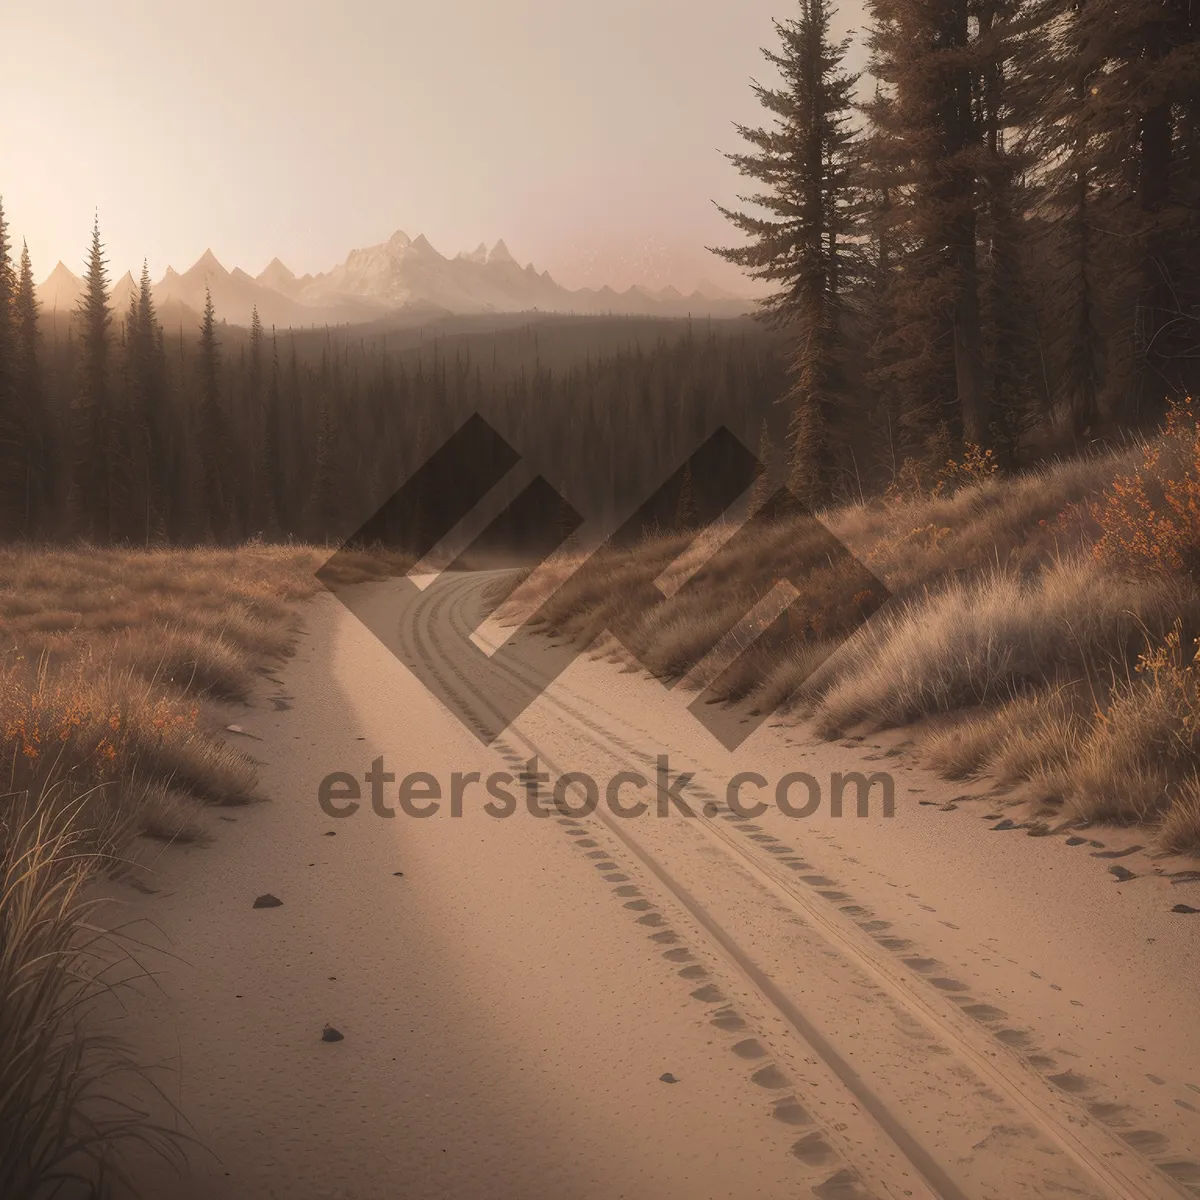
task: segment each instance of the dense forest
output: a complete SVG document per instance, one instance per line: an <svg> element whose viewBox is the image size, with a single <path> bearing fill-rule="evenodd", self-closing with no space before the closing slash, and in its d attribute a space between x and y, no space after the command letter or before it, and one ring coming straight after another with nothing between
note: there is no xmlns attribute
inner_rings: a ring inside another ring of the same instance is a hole
<svg viewBox="0 0 1200 1200"><path fill-rule="evenodd" d="M748 146L730 160L759 186L743 211L724 210L744 242L716 252L776 288L755 321L707 322L526 316L299 331L225 326L211 306L189 328L163 329L145 270L128 312L112 312L100 228L93 229L83 300L68 320L39 312L27 250L15 256L0 208L0 536L146 543L232 541L255 535L335 541L354 531L471 412L480 412L587 518L629 511L722 422L786 471L793 493L813 506L889 488L928 488L949 461L982 456L1006 469L1155 424L1169 399L1196 391L1200 378L1200 43L1192 0L868 0L869 87L843 68L849 44L832 41L830 0L798 0L799 16L776 23L780 46L766 53L781 82L754 90L773 120L766 128L738 127Z"/></svg>
<svg viewBox="0 0 1200 1200"><path fill-rule="evenodd" d="M199 324L167 330L158 322L146 272L127 312L111 313L98 228L89 253L84 302L68 321L38 313L27 252L19 261L7 325L0 325L0 388L5 389L1 514L8 537L140 543L237 542L253 536L337 542L355 532L453 431L478 411L520 454L525 477L539 472L581 515L603 521L626 515L721 423L750 443L784 386L777 341L754 322L536 316L445 319L413 327L403 321L332 329L268 330L255 321L248 330L220 323L210 303Z"/></svg>
<svg viewBox="0 0 1200 1200"><path fill-rule="evenodd" d="M781 47L767 54L783 82L755 90L774 121L765 128L741 128L748 149L729 157L740 172L761 185L750 210L726 214L748 241L722 254L777 289L764 315L789 335L791 486L810 502L837 497L864 415L893 438L897 469L916 485L969 447L1006 466L1159 420L1169 397L1194 392L1200 379L1200 15L1193 0L866 0L868 75L860 80L843 69L849 43L832 41L830 0L799 0L799 17L776 24Z"/></svg>

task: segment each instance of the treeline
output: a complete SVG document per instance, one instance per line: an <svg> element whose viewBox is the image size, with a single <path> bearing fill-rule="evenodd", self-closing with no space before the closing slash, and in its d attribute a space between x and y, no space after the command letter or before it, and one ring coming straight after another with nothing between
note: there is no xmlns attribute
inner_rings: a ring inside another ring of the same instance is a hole
<svg viewBox="0 0 1200 1200"><path fill-rule="evenodd" d="M729 158L760 186L748 211L726 213L749 242L719 253L778 287L767 313L790 337L789 437L792 487L815 502L840 494L853 458L863 454L863 426L875 430L873 454L916 486L970 444L1009 464L1160 419L1166 398L1196 391L1200 378L1200 15L1193 0L867 0L869 76L861 81L842 66L850 43L832 41L830 0L799 0L799 17L776 24L781 46L767 55L783 75L780 87L754 89L774 120L765 128L741 128L748 149Z"/></svg>
<svg viewBox="0 0 1200 1200"><path fill-rule="evenodd" d="M519 451L527 475L540 473L585 517L610 521L639 504L717 425L726 424L752 447L785 384L778 340L751 321L667 321L648 318L496 318L489 328L475 319L445 320L423 328L358 327L275 332L255 320L249 330L220 323L210 301L202 317L167 331L158 319L146 270L126 312L112 312L100 230L94 228L80 308L67 319L38 312L28 252L13 265L0 212L0 537L132 544L234 542L250 537L337 542L355 531L447 437L477 411Z"/></svg>

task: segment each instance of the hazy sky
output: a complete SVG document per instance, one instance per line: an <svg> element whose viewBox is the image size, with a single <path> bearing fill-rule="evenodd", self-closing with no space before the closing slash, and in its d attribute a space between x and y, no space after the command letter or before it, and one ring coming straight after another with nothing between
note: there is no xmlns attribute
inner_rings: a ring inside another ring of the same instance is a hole
<svg viewBox="0 0 1200 1200"><path fill-rule="evenodd" d="M383 241L396 229L423 234L446 255L503 237L521 263L531 260L569 286L634 283L691 287L700 276L736 287L739 274L703 249L733 236L711 201L732 202L742 182L719 153L740 148L732 122L759 123L766 116L748 90L751 78L774 79L758 48L775 43L771 19L795 15L795 0L210 0L200 5L177 0L8 0L0 17L0 189L16 244L27 238L39 280L61 259L79 272L96 207L116 274L148 257L155 279L169 264L184 270L210 245L224 265L257 272L276 254L298 274L330 268L352 248ZM842 13L842 27L862 22L855 0Z"/></svg>

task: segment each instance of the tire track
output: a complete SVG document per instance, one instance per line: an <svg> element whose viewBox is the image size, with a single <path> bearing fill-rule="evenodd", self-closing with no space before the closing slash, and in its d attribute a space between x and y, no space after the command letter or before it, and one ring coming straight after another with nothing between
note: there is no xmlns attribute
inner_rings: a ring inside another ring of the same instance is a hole
<svg viewBox="0 0 1200 1200"><path fill-rule="evenodd" d="M775 876L775 862L762 863L715 821L703 820L698 826L758 879L828 937L835 947L888 986L888 990L935 1028L986 1079L990 1081L1114 1197L1142 1200L1182 1194L1170 1180L1139 1156L1133 1171L1109 1161L1110 1155L1129 1160L1130 1146L1117 1146L1105 1130L1080 1135L1052 1096L1030 1096L1026 1079L1015 1071L1001 1069L976 1044L976 1030L953 1021L914 988L911 974L883 964L847 933L832 914L814 905L787 880ZM667 869L608 814L599 809L593 815L641 862L695 919L724 954L787 1021L803 1041L815 1051L933 1189L948 1200L965 1194L805 1015ZM437 623L448 604L447 618L462 638L473 628L463 615L465 606L478 600L490 577L468 577L438 592L445 593L413 614L413 627L422 629L433 651L471 692L472 700L499 714L473 687L466 673L456 666L437 633ZM544 700L587 731L582 735L603 751L617 749L651 763L653 759L615 731L600 724L560 696L546 694ZM806 882L832 904L848 898L832 889L833 880L813 875ZM539 758L558 771L557 764L526 734L517 734ZM539 683L506 664L507 672L523 687L538 687ZM579 702L593 702L559 686ZM624 717L605 711L608 717L628 725ZM722 805L705 805L712 817ZM648 737L654 735L633 725L634 731Z"/></svg>

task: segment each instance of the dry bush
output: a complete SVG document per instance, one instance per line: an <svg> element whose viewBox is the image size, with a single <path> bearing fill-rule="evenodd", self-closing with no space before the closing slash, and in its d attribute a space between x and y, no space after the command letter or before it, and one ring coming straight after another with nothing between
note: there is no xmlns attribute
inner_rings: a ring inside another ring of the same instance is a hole
<svg viewBox="0 0 1200 1200"><path fill-rule="evenodd" d="M1096 561L1118 570L1138 574L1187 575L1200 581L1200 416L1190 397L1171 406L1162 437L1146 445L1137 468L1116 478L1102 504L1096 505L1095 515L1102 531L1094 550Z"/></svg>
<svg viewBox="0 0 1200 1200"><path fill-rule="evenodd" d="M1032 776L1045 795L1062 802L1070 814L1086 821L1160 825L1170 849L1200 852L1200 822L1196 818L1194 786L1200 766L1200 641L1183 636L1182 621L1140 655L1133 674L1117 683L1067 763Z"/></svg>

